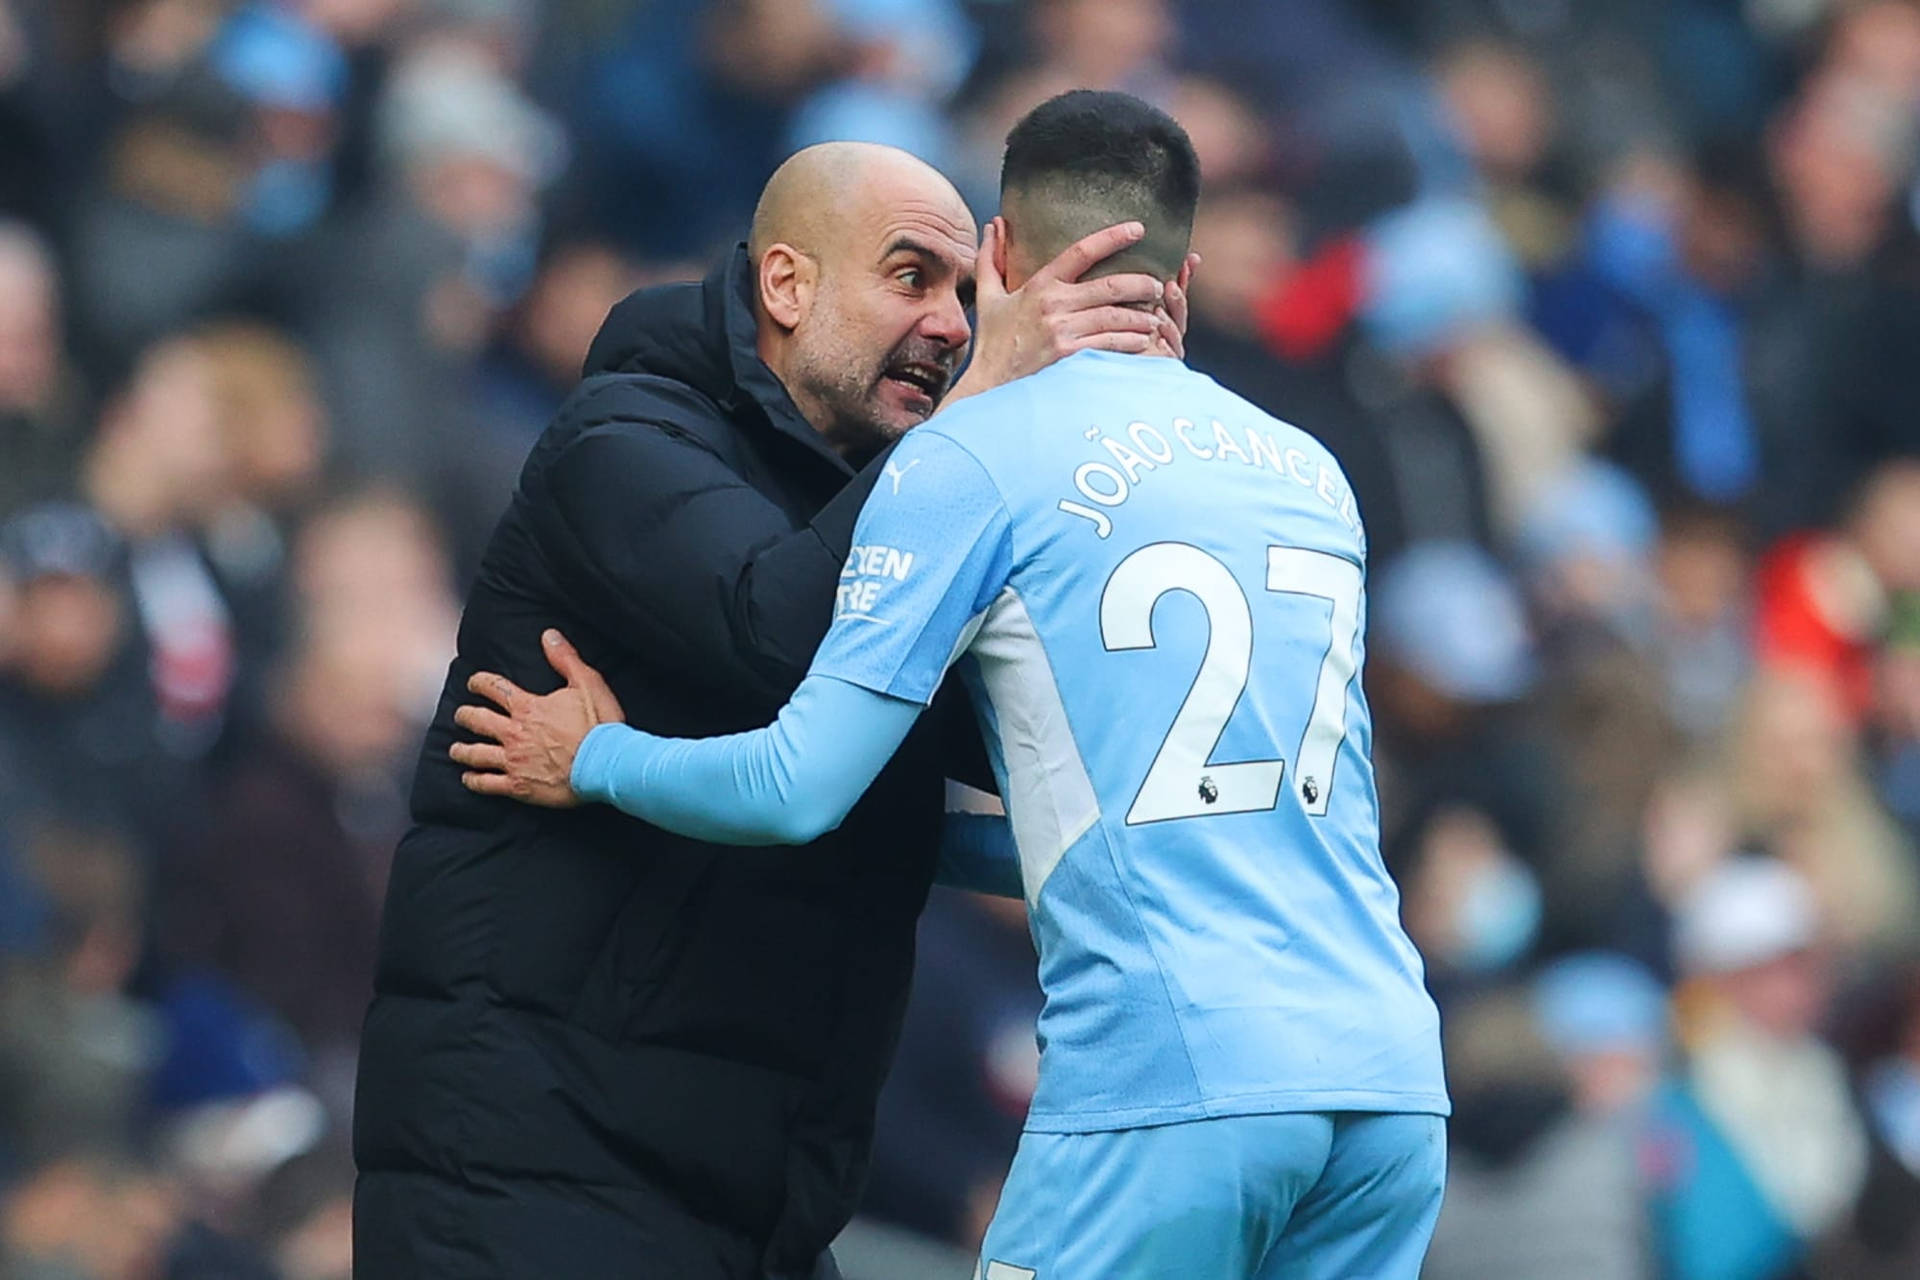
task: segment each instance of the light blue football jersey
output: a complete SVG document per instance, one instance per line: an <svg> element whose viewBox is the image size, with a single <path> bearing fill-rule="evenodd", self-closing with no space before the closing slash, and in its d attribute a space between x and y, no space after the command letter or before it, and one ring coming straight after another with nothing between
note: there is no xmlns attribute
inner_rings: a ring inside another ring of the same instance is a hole
<svg viewBox="0 0 1920 1280"><path fill-rule="evenodd" d="M835 622L812 670L886 695L927 702L955 661L976 702L1019 852L1044 994L1041 1075L1027 1125L1037 1132L1087 1132L1265 1111L1446 1112L1437 1017L1380 854L1369 713L1362 691L1365 533L1349 486L1332 456L1315 440L1171 359L1087 352L947 410L898 445L862 514L838 594Z"/></svg>

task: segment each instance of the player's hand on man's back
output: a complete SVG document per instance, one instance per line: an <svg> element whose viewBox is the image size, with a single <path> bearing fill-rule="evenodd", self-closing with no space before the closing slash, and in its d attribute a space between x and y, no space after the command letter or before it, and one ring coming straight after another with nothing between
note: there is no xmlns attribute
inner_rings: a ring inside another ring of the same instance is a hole
<svg viewBox="0 0 1920 1280"><path fill-rule="evenodd" d="M493 702L499 711L476 703L462 706L455 713L456 724L486 741L453 744L448 755L467 769L461 780L470 791L552 808L574 807L581 802L570 784L573 761L588 732L600 723L624 722L624 712L606 681L557 630L549 630L542 635L543 650L566 684L547 695L533 695L499 673L478 672L468 680L468 690Z"/></svg>
<svg viewBox="0 0 1920 1280"><path fill-rule="evenodd" d="M1121 273L1083 281L1081 277L1098 263L1139 242L1146 230L1140 222L1119 223L1088 235L1067 248L1015 290L1008 290L999 265L1004 230L998 217L986 227L976 265L976 318L973 356L966 372L945 399L949 403L1028 375L1078 351L1092 349L1142 354L1156 351L1182 356L1186 311L1184 290L1144 273Z"/></svg>

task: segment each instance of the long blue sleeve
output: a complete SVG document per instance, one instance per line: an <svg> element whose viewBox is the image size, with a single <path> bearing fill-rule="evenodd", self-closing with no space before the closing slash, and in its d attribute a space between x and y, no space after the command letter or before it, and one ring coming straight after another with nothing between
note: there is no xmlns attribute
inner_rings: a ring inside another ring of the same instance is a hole
<svg viewBox="0 0 1920 1280"><path fill-rule="evenodd" d="M572 787L583 799L604 802L656 826L702 840L739 845L806 844L838 826L904 740L923 708L920 704L874 692L830 677L808 676L772 725L751 732L697 740L659 738L617 723L597 726L584 739L571 770Z"/></svg>

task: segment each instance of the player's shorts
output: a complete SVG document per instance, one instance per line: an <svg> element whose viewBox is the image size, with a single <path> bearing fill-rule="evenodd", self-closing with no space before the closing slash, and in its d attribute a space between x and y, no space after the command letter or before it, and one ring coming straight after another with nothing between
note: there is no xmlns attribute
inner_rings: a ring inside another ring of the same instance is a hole
<svg viewBox="0 0 1920 1280"><path fill-rule="evenodd" d="M1445 1176L1445 1121L1421 1114L1304 1113L1251 1115L1087 1134L1024 1133L985 1241L977 1280L1416 1280L1440 1208Z"/></svg>

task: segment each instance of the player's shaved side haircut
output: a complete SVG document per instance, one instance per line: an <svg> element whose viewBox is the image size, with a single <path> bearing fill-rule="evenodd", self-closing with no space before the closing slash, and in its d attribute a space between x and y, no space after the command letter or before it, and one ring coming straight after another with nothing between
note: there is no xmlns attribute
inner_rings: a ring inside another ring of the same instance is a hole
<svg viewBox="0 0 1920 1280"><path fill-rule="evenodd" d="M1084 236L1119 222L1140 221L1146 228L1145 238L1131 249L1097 265L1089 276L1136 270L1171 279L1181 270L1188 249L1200 190L1199 162L1187 133L1172 117L1130 94L1076 89L1042 103L1016 124L1008 136L1001 178L1002 209L1007 215L1010 234L1037 263L1045 262Z"/></svg>

